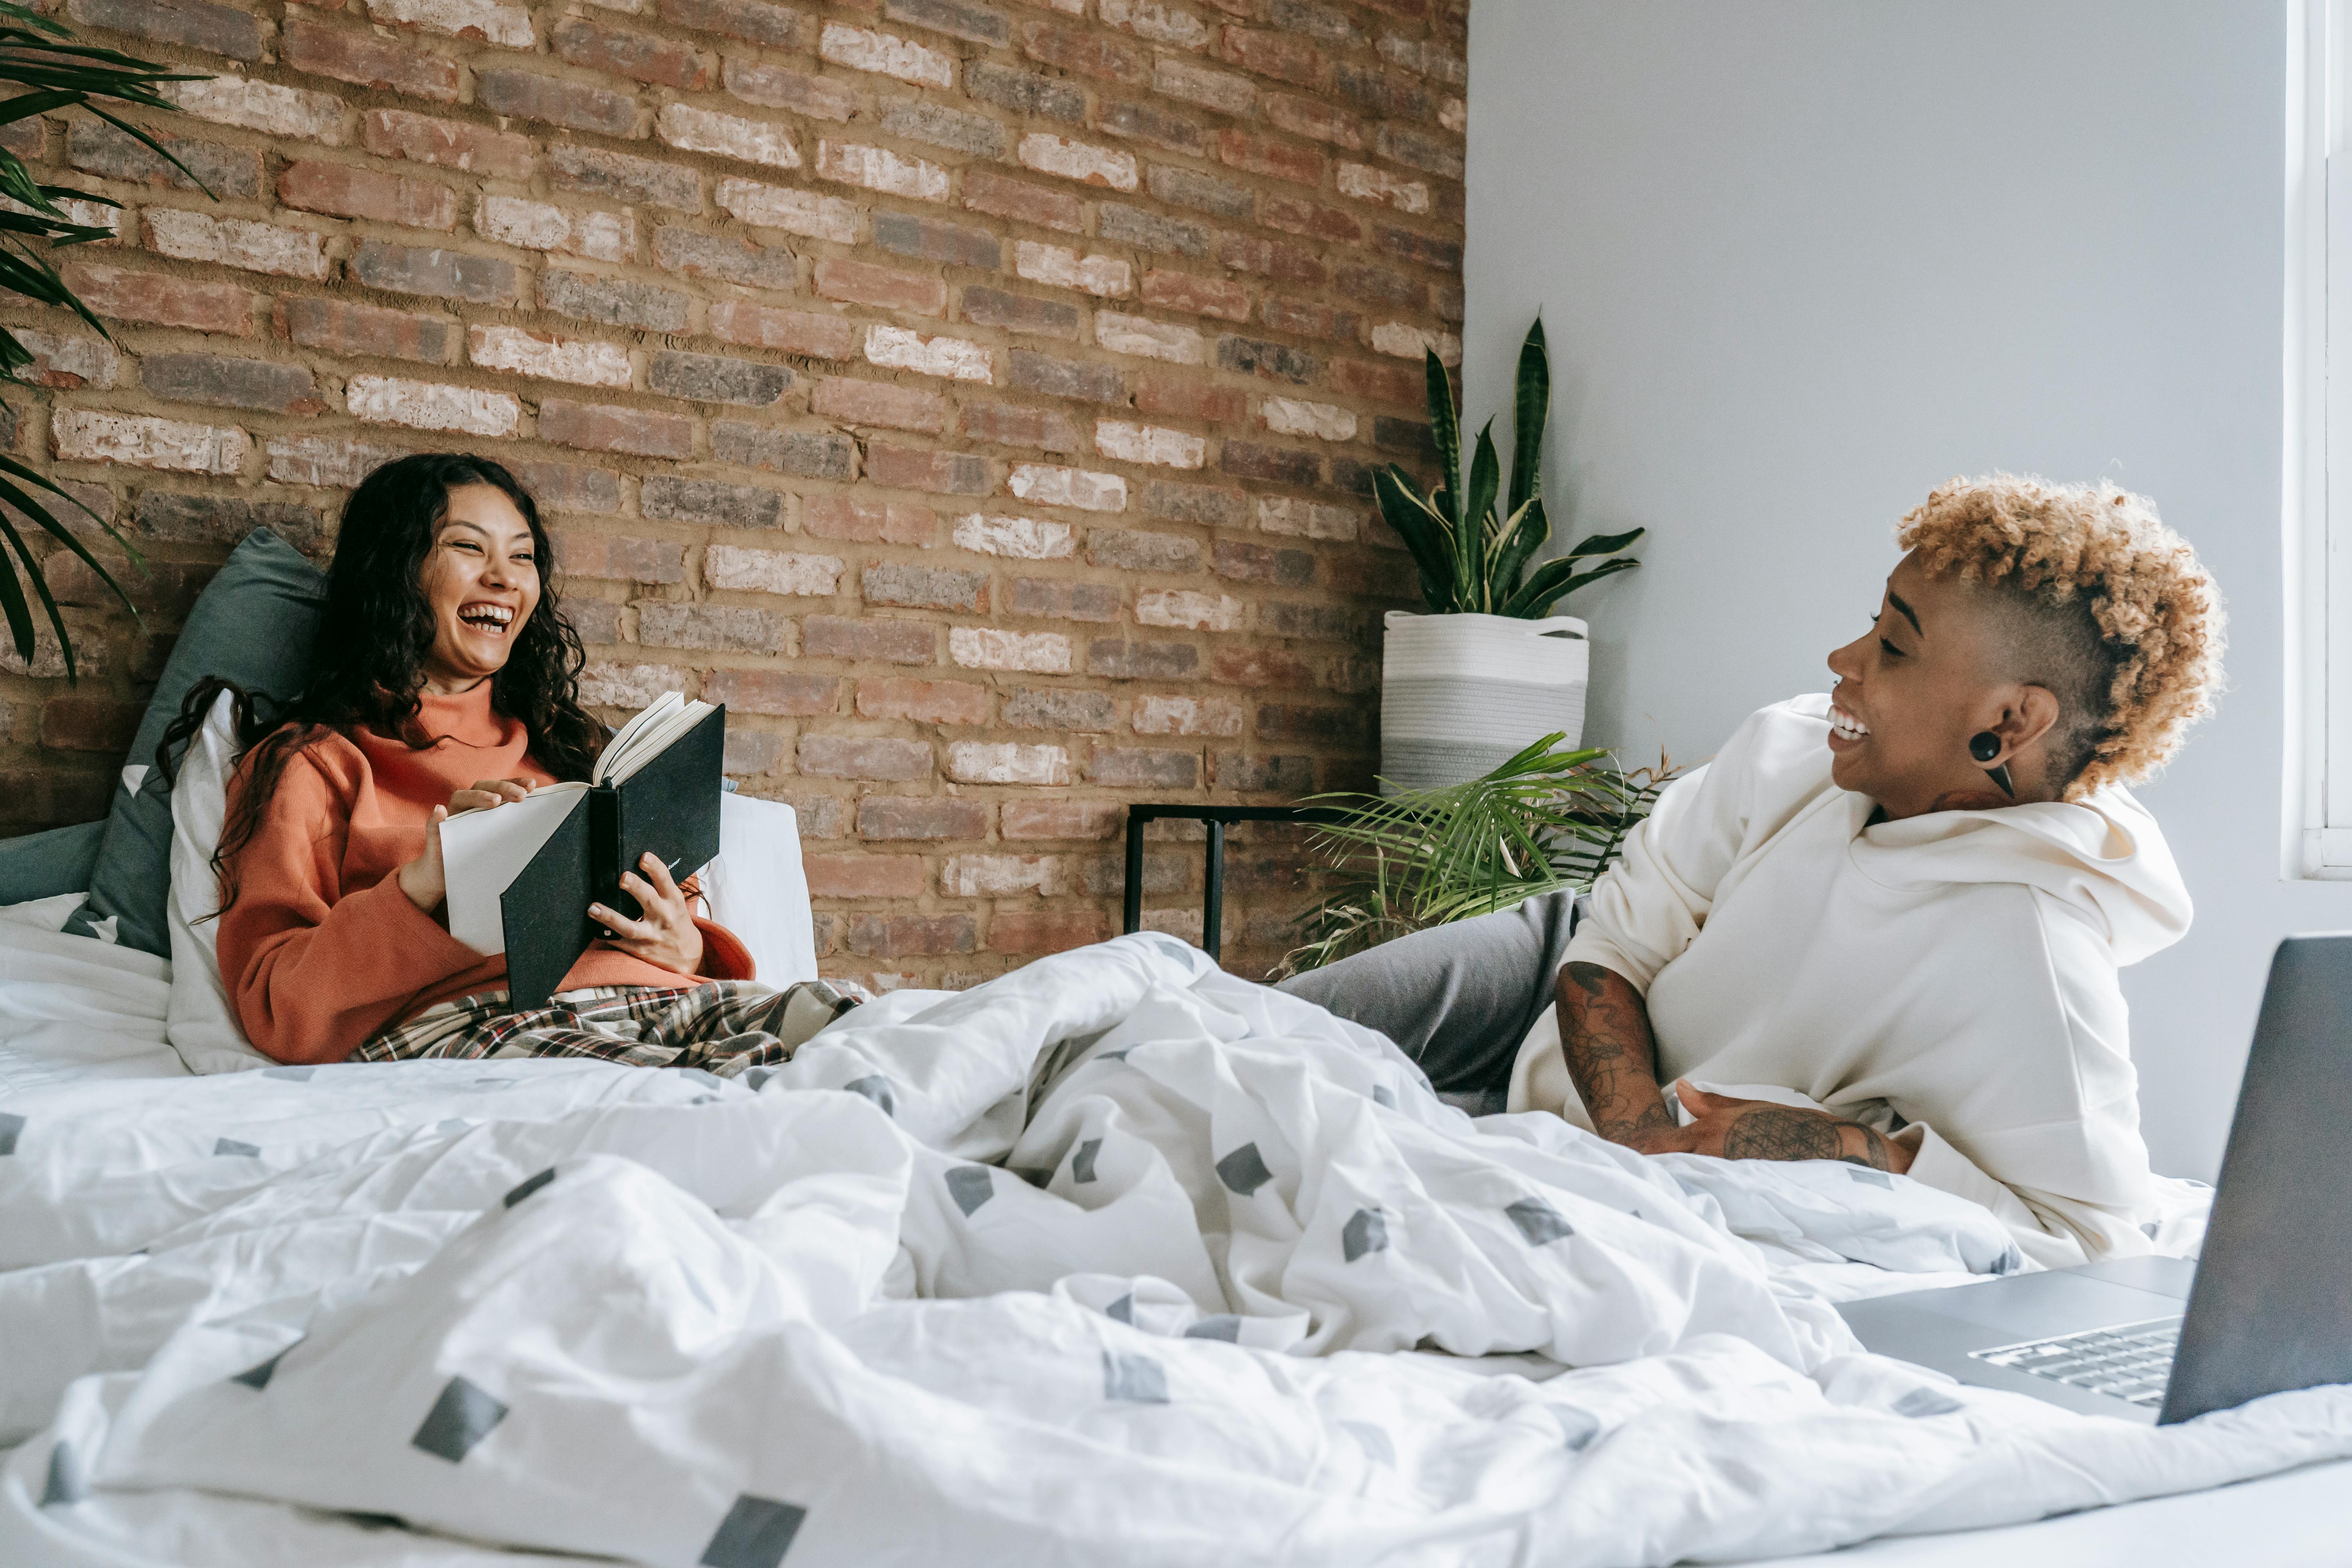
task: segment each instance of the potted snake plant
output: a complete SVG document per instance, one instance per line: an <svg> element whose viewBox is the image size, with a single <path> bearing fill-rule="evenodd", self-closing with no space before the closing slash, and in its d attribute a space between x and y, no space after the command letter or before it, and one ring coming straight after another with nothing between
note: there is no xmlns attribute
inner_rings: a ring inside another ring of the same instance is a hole
<svg viewBox="0 0 2352 1568"><path fill-rule="evenodd" d="M1582 586L1639 564L1622 553L1644 531L1591 536L1552 559L1536 562L1551 533L1540 490L1539 449L1549 409L1549 368L1539 319L1528 333L1517 360L1513 454L1506 489L1490 422L1476 436L1466 484L1463 474L1461 433L1448 373L1433 352L1425 361L1429 419L1439 468L1438 485L1424 496L1396 464L1375 475L1375 492L1385 521L1402 539L1416 563L1427 613L1390 612L1385 618L1380 773L1384 790L1414 790L1451 785L1479 777L1517 755L1537 737L1555 732L1572 749L1580 738L1589 674L1589 643L1584 622L1551 613L1558 603Z"/></svg>

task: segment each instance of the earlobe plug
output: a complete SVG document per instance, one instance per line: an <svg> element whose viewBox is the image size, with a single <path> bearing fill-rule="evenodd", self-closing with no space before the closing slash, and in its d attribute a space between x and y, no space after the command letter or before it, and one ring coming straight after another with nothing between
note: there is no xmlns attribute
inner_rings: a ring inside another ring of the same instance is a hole
<svg viewBox="0 0 2352 1568"><path fill-rule="evenodd" d="M1968 743L1972 759L1980 763L1990 763L2001 749L2001 743L1997 734L1989 730L1975 734Z"/></svg>

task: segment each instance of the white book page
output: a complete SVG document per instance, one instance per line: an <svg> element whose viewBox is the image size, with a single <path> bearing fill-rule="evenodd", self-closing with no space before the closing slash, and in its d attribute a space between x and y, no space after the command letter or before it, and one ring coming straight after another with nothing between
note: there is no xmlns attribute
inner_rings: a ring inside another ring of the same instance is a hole
<svg viewBox="0 0 2352 1568"><path fill-rule="evenodd" d="M657 726L648 728L635 738L627 753L618 758L603 773L603 782L614 784L623 782L663 752L714 710L713 705L697 700L688 702L666 716Z"/></svg>
<svg viewBox="0 0 2352 1568"><path fill-rule="evenodd" d="M500 897L559 825L588 784L572 781L541 786L520 800L465 812L446 819L440 828L449 930L456 940L487 957L506 951Z"/></svg>
<svg viewBox="0 0 2352 1568"><path fill-rule="evenodd" d="M680 692L667 692L623 726L605 745L591 775L595 784L614 782L621 774L621 766L669 716L686 704Z"/></svg>

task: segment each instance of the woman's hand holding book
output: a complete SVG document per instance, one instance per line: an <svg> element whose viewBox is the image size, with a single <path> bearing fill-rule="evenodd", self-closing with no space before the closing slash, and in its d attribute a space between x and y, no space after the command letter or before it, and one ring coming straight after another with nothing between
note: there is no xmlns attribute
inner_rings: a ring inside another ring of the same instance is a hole
<svg viewBox="0 0 2352 1568"><path fill-rule="evenodd" d="M631 921L600 902L589 905L590 917L604 927L613 946L654 964L690 976L697 973L703 955L703 937L694 920L690 901L658 857L647 852L639 861L644 876L625 871L619 876L621 886L643 906L643 918Z"/></svg>
<svg viewBox="0 0 2352 1568"><path fill-rule="evenodd" d="M509 779L478 781L468 789L455 792L448 806L433 809L423 851L395 874L403 892L422 910L429 915L440 907L447 895L439 826L455 812L491 808L510 800L521 800L533 787L527 782Z"/></svg>

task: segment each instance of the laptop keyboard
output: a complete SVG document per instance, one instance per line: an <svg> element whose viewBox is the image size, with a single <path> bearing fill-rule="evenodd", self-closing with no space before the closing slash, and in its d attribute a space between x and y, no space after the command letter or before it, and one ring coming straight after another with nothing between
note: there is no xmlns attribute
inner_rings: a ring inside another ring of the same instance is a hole
<svg viewBox="0 0 2352 1568"><path fill-rule="evenodd" d="M2183 1319L2177 1317L2116 1326L1969 1352L1972 1358L2148 1407L2161 1404L2168 1381Z"/></svg>

